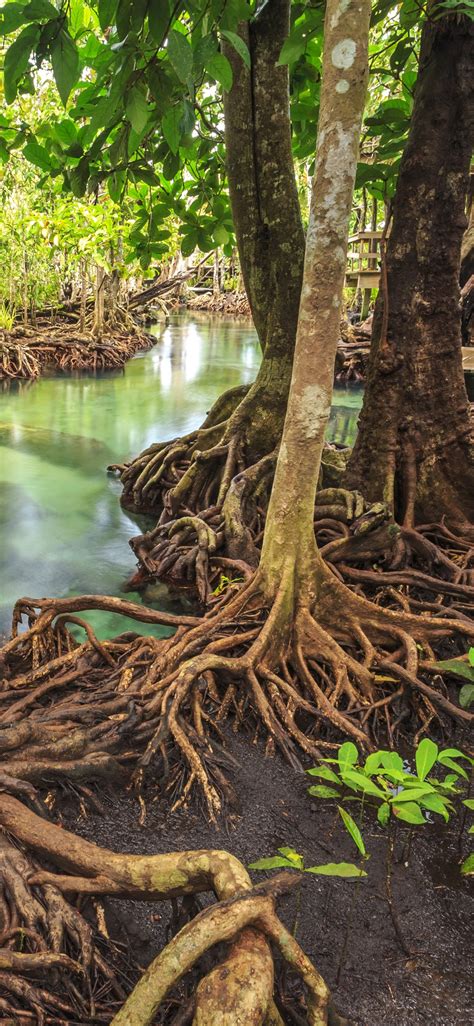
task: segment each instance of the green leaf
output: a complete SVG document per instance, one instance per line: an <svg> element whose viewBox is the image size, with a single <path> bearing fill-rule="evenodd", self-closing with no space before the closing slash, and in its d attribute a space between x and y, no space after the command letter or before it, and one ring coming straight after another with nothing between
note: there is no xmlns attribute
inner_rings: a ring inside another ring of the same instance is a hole
<svg viewBox="0 0 474 1026"><path fill-rule="evenodd" d="M356 764L358 759L358 750L353 742L348 741L342 744L338 752L338 763L341 771L342 771Z"/></svg>
<svg viewBox="0 0 474 1026"><path fill-rule="evenodd" d="M307 43L307 39L300 34L292 36L290 35L283 44L277 64L280 65L287 65L296 62L302 55L305 51Z"/></svg>
<svg viewBox="0 0 474 1026"><path fill-rule="evenodd" d="M474 811L474 799L464 799L462 803L466 806L469 810Z"/></svg>
<svg viewBox="0 0 474 1026"><path fill-rule="evenodd" d="M68 98L73 87L77 81L79 73L79 56L76 44L67 31L62 28L52 43L51 50L51 57L54 76L60 97L64 106L66 106Z"/></svg>
<svg viewBox="0 0 474 1026"><path fill-rule="evenodd" d="M118 0L98 0L98 13L100 25L103 31L113 24L114 18L117 10ZM161 6L161 0L160 1L160 5L156 4L153 6Z"/></svg>
<svg viewBox="0 0 474 1026"><path fill-rule="evenodd" d="M423 796L418 799L422 807L442 816L447 823L449 820L449 812L447 806L451 805L448 800L437 794L432 793Z"/></svg>
<svg viewBox="0 0 474 1026"><path fill-rule="evenodd" d="M172 30L168 36L168 52L170 61L176 73L181 81L185 83L192 77L193 63L193 51L187 39L179 32Z"/></svg>
<svg viewBox="0 0 474 1026"><path fill-rule="evenodd" d="M162 128L164 137L172 153L176 154L179 148L181 136L181 129L182 109L181 105L175 105L167 110L162 120Z"/></svg>
<svg viewBox="0 0 474 1026"><path fill-rule="evenodd" d="M330 781L339 785L341 783L339 778L335 772L327 766L325 767L315 767L310 769L306 771L308 775L317 777L321 779Z"/></svg>
<svg viewBox="0 0 474 1026"><path fill-rule="evenodd" d="M417 747L415 759L416 759L416 766L418 777L423 780L426 776L436 761L438 756L438 746L429 738L424 738Z"/></svg>
<svg viewBox="0 0 474 1026"><path fill-rule="evenodd" d="M217 225L213 232L213 236L215 241L218 246L224 246L228 242L229 238L229 233L224 225Z"/></svg>
<svg viewBox="0 0 474 1026"><path fill-rule="evenodd" d="M354 877L366 877L367 873L354 864L342 862L343 863L329 863L318 866L308 867L304 872L335 877L351 878Z"/></svg>
<svg viewBox="0 0 474 1026"><path fill-rule="evenodd" d="M426 820L418 804L414 802L407 802L399 806L393 804L393 809L395 816L399 819L411 824L426 824Z"/></svg>
<svg viewBox="0 0 474 1026"><path fill-rule="evenodd" d="M474 666L474 647L471 647L468 652L468 657L470 665Z"/></svg>
<svg viewBox="0 0 474 1026"><path fill-rule="evenodd" d="M366 848L359 828L351 816L340 806L338 806L338 810L342 818L347 831L348 831L360 853L364 856L366 855Z"/></svg>
<svg viewBox="0 0 474 1026"><path fill-rule="evenodd" d="M340 793L333 788L328 787L323 785L316 785L308 788L308 794L320 798L328 798L335 797L340 798Z"/></svg>
<svg viewBox="0 0 474 1026"><path fill-rule="evenodd" d="M71 119L65 119L53 125L54 136L55 136L64 148L69 148L76 142L77 136L75 124Z"/></svg>
<svg viewBox="0 0 474 1026"><path fill-rule="evenodd" d="M381 825L385 827L388 823L390 818L390 805L385 802L378 808L377 813L377 819Z"/></svg>
<svg viewBox="0 0 474 1026"><path fill-rule="evenodd" d="M206 69L211 76L221 85L224 90L228 92L232 87L233 77L232 68L227 58L221 53L215 53L206 63Z"/></svg>
<svg viewBox="0 0 474 1026"><path fill-rule="evenodd" d="M31 139L24 148L22 152L28 161L43 170L47 171L51 169L51 162L50 157L46 148L39 144L35 139Z"/></svg>
<svg viewBox="0 0 474 1026"><path fill-rule="evenodd" d="M449 749L444 749L438 754L443 757L448 757L453 759L460 758L465 759L469 761L469 757L467 754L456 748L447 748Z"/></svg>
<svg viewBox="0 0 474 1026"><path fill-rule="evenodd" d="M72 193L78 198L82 197L85 193L89 176L89 163L87 158L83 158L76 167L69 172L69 181Z"/></svg>
<svg viewBox="0 0 474 1026"><path fill-rule="evenodd" d="M434 664L437 668L448 671L469 681L470 682L474 682L474 667L469 660L469 662L457 659L438 661Z"/></svg>
<svg viewBox="0 0 474 1026"><path fill-rule="evenodd" d="M24 21L37 21L57 19L59 12L57 8L47 0L32 0L24 7Z"/></svg>
<svg viewBox="0 0 474 1026"><path fill-rule="evenodd" d="M28 20L25 16L23 4L13 2L5 4L2 10L0 10L0 34L5 37L17 29Z"/></svg>
<svg viewBox="0 0 474 1026"><path fill-rule="evenodd" d="M4 92L6 104L12 103L16 96L19 81L28 69L31 53L39 39L40 27L36 24L30 24L25 27L8 49L4 58Z"/></svg>
<svg viewBox="0 0 474 1026"><path fill-rule="evenodd" d="M242 59L247 68L251 68L251 60L248 48L244 40L240 36L233 32L224 29L221 34L233 47Z"/></svg>
<svg viewBox="0 0 474 1026"><path fill-rule="evenodd" d="M451 758L447 756L442 752L438 757L438 762L444 766L454 771L458 776L462 776L463 778L468 779L468 775L464 769L464 768L459 765Z"/></svg>
<svg viewBox="0 0 474 1026"><path fill-rule="evenodd" d="M355 789L384 800L386 799L386 793L374 783L371 779L366 777L361 773L350 769L348 769L343 772L341 771L344 782Z"/></svg>
<svg viewBox="0 0 474 1026"><path fill-rule="evenodd" d="M420 786L421 787L407 788L398 792L391 800L391 804L398 804L398 802L405 802L419 799L421 797L433 793L433 789L429 786L426 787Z"/></svg>
<svg viewBox="0 0 474 1026"><path fill-rule="evenodd" d="M149 117L150 111L146 98L142 90L135 86L130 91L127 98L125 108L127 117L131 124L133 129L139 134L142 132L146 125Z"/></svg>
<svg viewBox="0 0 474 1026"><path fill-rule="evenodd" d="M461 866L461 871L462 875L474 875L474 853L470 853L464 861Z"/></svg>
<svg viewBox="0 0 474 1026"><path fill-rule="evenodd" d="M163 43L167 27L169 23L170 15L168 0L152 0L148 9L148 22L150 34L157 43Z"/></svg>
<svg viewBox="0 0 474 1026"><path fill-rule="evenodd" d="M274 857L264 858L250 864L249 865L250 869L264 870L285 867L295 868L294 864L289 859L278 856L272 856Z"/></svg>
<svg viewBox="0 0 474 1026"><path fill-rule="evenodd" d="M462 708L468 709L474 701L474 684L469 683L464 685L460 690L459 695L459 702Z"/></svg>
<svg viewBox="0 0 474 1026"><path fill-rule="evenodd" d="M304 860L302 856L292 848L288 847L282 847L278 849L279 853L289 860L292 865L296 868L303 870L304 868Z"/></svg>

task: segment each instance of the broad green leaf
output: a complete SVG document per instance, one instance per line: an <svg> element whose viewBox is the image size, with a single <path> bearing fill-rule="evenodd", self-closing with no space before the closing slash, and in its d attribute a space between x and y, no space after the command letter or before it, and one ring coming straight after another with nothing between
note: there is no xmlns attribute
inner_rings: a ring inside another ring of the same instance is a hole
<svg viewBox="0 0 474 1026"><path fill-rule="evenodd" d="M338 806L338 810L343 820L346 829L352 838L361 855L366 855L366 848L359 828L351 816L340 806Z"/></svg>
<svg viewBox="0 0 474 1026"><path fill-rule="evenodd" d="M341 771L356 764L358 759L358 750L353 742L348 741L341 745L338 752L338 762Z"/></svg>
<svg viewBox="0 0 474 1026"><path fill-rule="evenodd" d="M429 810L442 816L447 823L449 820L449 813L447 805L451 805L447 799L443 799L440 795L432 793L422 796L418 799L421 806Z"/></svg>
<svg viewBox="0 0 474 1026"><path fill-rule="evenodd" d="M384 753L382 751L378 751L370 754L367 758L364 765L364 774L370 775L377 771L382 764L382 758Z"/></svg>
<svg viewBox="0 0 474 1026"><path fill-rule="evenodd" d="M385 827L387 825L390 818L390 805L386 802L379 806L377 813L377 819L381 825Z"/></svg>
<svg viewBox="0 0 474 1026"><path fill-rule="evenodd" d="M474 701L474 684L469 683L462 686L459 693L459 703L462 708L468 709Z"/></svg>
<svg viewBox="0 0 474 1026"><path fill-rule="evenodd" d="M474 647L471 647L468 652L468 656L469 662L473 667L474 665Z"/></svg>
<svg viewBox="0 0 474 1026"><path fill-rule="evenodd" d="M474 811L474 799L465 799L464 798L463 803L469 810Z"/></svg>
<svg viewBox="0 0 474 1026"><path fill-rule="evenodd" d="M345 878L362 877L366 877L367 873L359 867L354 864L342 862L343 863L330 863L312 867L308 867L305 872L314 874Z"/></svg>
<svg viewBox="0 0 474 1026"><path fill-rule="evenodd" d="M462 766L458 765L452 758L445 755L442 752L438 757L438 762L444 766L454 771L458 776L462 776L463 778L468 779L468 775Z"/></svg>
<svg viewBox="0 0 474 1026"><path fill-rule="evenodd" d="M445 670L464 678L470 682L474 683L474 667L469 660L468 662L458 659L452 659L437 662L433 665L442 670Z"/></svg>
<svg viewBox="0 0 474 1026"><path fill-rule="evenodd" d="M341 770L344 782L355 789L384 800L386 799L386 793L369 778L365 777L362 773L353 770L349 768L343 772Z"/></svg>
<svg viewBox="0 0 474 1026"><path fill-rule="evenodd" d="M317 777L321 779L330 781L339 785L341 782L339 778L336 773L327 766L325 767L315 767L310 769L306 771L308 775Z"/></svg>
<svg viewBox="0 0 474 1026"><path fill-rule="evenodd" d="M215 53L206 63L206 69L211 76L220 84L225 91L229 91L232 87L233 77L232 68L227 58L221 53Z"/></svg>
<svg viewBox="0 0 474 1026"><path fill-rule="evenodd" d="M176 154L179 148L181 136L181 129L182 109L181 105L175 105L167 110L162 120L162 128L164 137L172 153Z"/></svg>
<svg viewBox="0 0 474 1026"><path fill-rule="evenodd" d="M415 757L417 773L420 779L424 779L435 763L438 756L438 746L429 738L424 738L420 743L417 748Z"/></svg>
<svg viewBox="0 0 474 1026"><path fill-rule="evenodd" d="M24 7L24 21L38 21L56 19L58 18L59 10L48 0L33 0Z"/></svg>
<svg viewBox="0 0 474 1026"><path fill-rule="evenodd" d="M398 753L390 751L381 751L382 760L382 764L385 769L392 770L402 773L403 771L403 759Z"/></svg>
<svg viewBox="0 0 474 1026"><path fill-rule="evenodd" d="M69 171L69 179L71 190L74 196L81 198L85 193L89 177L89 163L87 158L83 158L76 167Z"/></svg>
<svg viewBox="0 0 474 1026"><path fill-rule="evenodd" d="M229 234L227 230L224 225L218 225L213 232L213 236L214 240L218 246L224 246L228 242L229 238Z"/></svg>
<svg viewBox="0 0 474 1026"><path fill-rule="evenodd" d="M469 761L467 754L456 748L449 748L447 749L443 749L439 754L440 756L447 757L454 759L459 758L465 759Z"/></svg>
<svg viewBox="0 0 474 1026"><path fill-rule="evenodd" d="M63 119L63 120L53 125L54 135L65 149L71 146L75 143L77 136L75 124L71 119Z"/></svg>
<svg viewBox="0 0 474 1026"><path fill-rule="evenodd" d="M294 864L289 859L278 856L272 856L274 857L264 858L250 864L249 863L249 868L262 870L285 867L295 868Z"/></svg>
<svg viewBox="0 0 474 1026"><path fill-rule="evenodd" d="M34 139L31 139L23 149L23 154L29 162L46 171L51 169L51 160L47 150Z"/></svg>
<svg viewBox="0 0 474 1026"><path fill-rule="evenodd" d="M54 76L60 97L65 107L73 86L77 83L79 72L79 57L76 44L69 34L62 28L52 43L51 50L51 57Z"/></svg>
<svg viewBox="0 0 474 1026"><path fill-rule="evenodd" d="M464 861L461 866L461 871L462 875L474 875L474 853L470 853Z"/></svg>
<svg viewBox="0 0 474 1026"><path fill-rule="evenodd" d="M323 798L328 798L335 797L340 798L340 793L333 788L322 785L315 785L308 788L308 794L316 797Z"/></svg>
<svg viewBox="0 0 474 1026"><path fill-rule="evenodd" d="M397 804L400 802L414 801L423 796L433 793L433 789L429 787L419 787L417 788L408 788L401 791L394 795L390 802L393 804Z"/></svg>
<svg viewBox="0 0 474 1026"><path fill-rule="evenodd" d="M410 824L423 825L427 822L421 811L420 807L414 802L407 802L398 806L395 803L392 808L397 819L402 820Z"/></svg>
<svg viewBox="0 0 474 1026"><path fill-rule="evenodd" d="M192 77L193 63L193 50L186 38L179 32L172 30L168 36L168 52L170 61L176 73L181 81L185 83Z"/></svg>
<svg viewBox="0 0 474 1026"><path fill-rule="evenodd" d="M221 34L233 47L242 59L247 68L250 68L251 62L250 54L246 43L238 34L224 29Z"/></svg>
<svg viewBox="0 0 474 1026"><path fill-rule="evenodd" d="M0 35L7 36L18 28L28 20L24 13L24 8L23 4L12 2L4 5L3 9L0 10Z"/></svg>
<svg viewBox="0 0 474 1026"><path fill-rule="evenodd" d="M296 62L302 55L305 51L307 43L306 39L300 34L294 36L290 35L283 44L277 64L282 65L287 65Z"/></svg>
<svg viewBox="0 0 474 1026"><path fill-rule="evenodd" d="M36 24L28 24L20 33L16 39L9 47L4 58L4 92L6 104L12 103L16 96L19 81L28 69L30 57L38 41L40 33L40 27Z"/></svg>
<svg viewBox="0 0 474 1026"><path fill-rule="evenodd" d="M156 43L163 43L166 31L169 23L170 17L169 4L168 0L151 0L148 9L148 24L150 33Z"/></svg>
<svg viewBox="0 0 474 1026"><path fill-rule="evenodd" d="M125 108L127 117L131 124L133 129L139 134L142 132L146 125L149 117L150 111L145 95L136 85L130 91L127 98Z"/></svg>
<svg viewBox="0 0 474 1026"><path fill-rule="evenodd" d="M103 30L107 29L113 23L118 4L118 0L98 0L98 10L99 22L102 29ZM151 6L161 6L162 0L160 0L160 4L155 4Z"/></svg>

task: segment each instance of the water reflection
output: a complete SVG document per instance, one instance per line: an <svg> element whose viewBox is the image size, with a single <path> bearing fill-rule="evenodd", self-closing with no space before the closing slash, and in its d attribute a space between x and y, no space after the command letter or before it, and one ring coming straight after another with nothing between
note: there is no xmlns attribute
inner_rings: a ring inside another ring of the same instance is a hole
<svg viewBox="0 0 474 1026"><path fill-rule="evenodd" d="M29 387L14 383L0 398L0 560L2 571L0 630L7 630L13 603L20 596L64 595L83 592L120 594L121 584L133 570L134 560L127 541L137 530L135 521L119 507L120 485L105 473L106 465L135 454L155 441L186 433L196 427L219 394L229 387L254 380L260 355L255 333L249 324L194 315L174 318L166 329L156 328L160 340L154 349L137 357L120 373L43 378ZM329 436L347 445L354 436L360 394L338 390L331 419ZM130 622L111 614L90 613L89 617L103 637L130 626ZM165 589L155 603L171 609Z"/></svg>

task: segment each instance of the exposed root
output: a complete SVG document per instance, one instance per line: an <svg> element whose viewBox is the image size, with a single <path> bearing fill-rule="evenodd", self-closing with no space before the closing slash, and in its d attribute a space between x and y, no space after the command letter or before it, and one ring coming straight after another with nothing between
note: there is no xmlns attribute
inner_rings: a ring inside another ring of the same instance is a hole
<svg viewBox="0 0 474 1026"><path fill-rule="evenodd" d="M284 1026L273 1000L274 972L270 942L276 946L285 962L301 977L307 991L306 1020L309 1026L327 1026L329 1007L329 990L319 973L275 914L275 904L279 896L302 884L298 875L283 873L254 887L242 863L224 851L203 850L148 856L117 854L101 848L38 817L15 799L0 795L0 823L3 830L14 834L21 845L67 870L68 876L39 868L29 875L29 885L60 896L62 907L75 911L62 897L62 892L119 896L141 900L164 900L178 896L212 891L217 899L183 927L148 968L112 1021L114 1026L146 1026L153 1022L166 996L210 948L227 942L230 946L222 961L199 982L191 1007L194 1026L218 1026L224 1022L231 1026ZM21 968L21 956L10 951L4 959L0 953L0 968L8 968L8 974L0 973L0 989L9 996L0 1007L15 1011L10 1002L21 997L36 1013L36 1022L43 1023L48 1006L67 1014L74 1012L68 1001L10 974ZM74 969L78 967L66 956L47 952L34 956L24 955L24 959ZM100 1010L96 1006L81 1008L80 1023ZM50 947L57 947L57 934Z"/></svg>
<svg viewBox="0 0 474 1026"><path fill-rule="evenodd" d="M16 327L10 332L0 332L0 379L36 379L47 368L65 372L82 371L100 371L108 369L121 369L134 354L155 344L156 339L139 331L131 324L128 329L109 330L98 340L90 333L82 333L72 325L43 328Z"/></svg>
<svg viewBox="0 0 474 1026"><path fill-rule="evenodd" d="M455 638L462 652L474 635L474 619L441 604L421 616L411 611L412 596L386 587L384 573L374 602L348 589L322 562L317 566L315 600L295 604L292 567L287 568L272 601L259 571L237 590L228 589L205 618L175 617L118 600L87 596L57 600L23 600L14 612L15 634L1 651L5 677L0 695L0 764L5 789L20 796L22 788L58 778L81 785L89 780L120 781L132 776L139 796L150 766L172 805L183 805L195 790L204 797L210 817L216 819L224 805L235 804L222 731L224 720L257 731L297 767L304 756L313 760L347 736L369 750L378 738L381 720L392 741L402 723L405 731L414 735L425 726L427 714L437 720L442 734L446 720L468 726L474 717L458 705L434 667L435 655ZM89 608L118 608L139 619L178 626L175 637L160 639L126 635L100 643L87 625L87 641L79 645L67 630L66 621L83 622L72 613ZM22 612L29 616L29 630L18 635L16 628Z"/></svg>

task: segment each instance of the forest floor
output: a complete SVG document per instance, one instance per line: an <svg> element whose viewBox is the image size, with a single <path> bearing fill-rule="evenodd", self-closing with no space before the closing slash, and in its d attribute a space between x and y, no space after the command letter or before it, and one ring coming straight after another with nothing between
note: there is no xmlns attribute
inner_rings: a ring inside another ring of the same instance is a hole
<svg viewBox="0 0 474 1026"><path fill-rule="evenodd" d="M458 826L428 826L415 835L408 866L402 861L403 839L397 842L393 875L394 904L409 955L403 951L397 938L386 898L386 833L375 822L363 830L370 857L366 879L359 881L314 876L302 877L303 890L296 937L331 987L337 1009L355 1026L465 1026L472 1021L468 964L469 932L473 901L468 881L459 874ZM253 745L248 737L229 737L229 749L238 763L232 778L241 802L241 814L217 832L195 806L169 816L148 789L146 824L139 826L139 807L133 796L101 794L105 813L78 819L77 806L64 797L61 806L63 825L110 849L146 854L213 847L229 850L245 864L274 854L279 846L291 846L305 856L307 865L355 858L352 843L339 824L335 804L313 800L305 793L310 779L283 764L278 756L266 758L261 745ZM171 904L150 904L105 898L105 920L111 937L127 945L133 959L145 968L166 942ZM291 929L295 920L295 896L279 902L279 915ZM287 1015L286 1023L298 1026L298 1019ZM341 959L340 985L335 986ZM264 873L254 873L255 881L263 879ZM286 993L292 993L289 979Z"/></svg>

